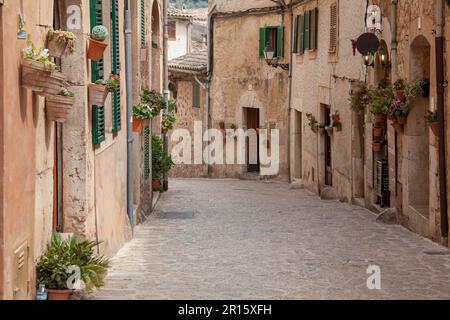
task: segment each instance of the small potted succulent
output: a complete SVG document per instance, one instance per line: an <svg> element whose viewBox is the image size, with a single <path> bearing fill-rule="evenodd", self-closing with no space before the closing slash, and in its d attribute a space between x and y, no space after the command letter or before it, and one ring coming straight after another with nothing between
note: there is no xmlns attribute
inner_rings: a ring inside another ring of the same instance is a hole
<svg viewBox="0 0 450 320"><path fill-rule="evenodd" d="M65 54L73 54L75 50L75 46L76 36L72 32L60 30L49 30L47 34L47 47L49 51L49 55L56 58L61 58Z"/></svg>
<svg viewBox="0 0 450 320"><path fill-rule="evenodd" d="M425 118L426 123L428 124L431 130L435 136L439 136L439 129L438 114L436 111L432 111L428 110L424 118Z"/></svg>
<svg viewBox="0 0 450 320"><path fill-rule="evenodd" d="M88 58L94 61L99 61L102 57L104 52L108 45L105 41L108 37L108 31L106 27L102 25L97 25L92 29L91 34L89 39Z"/></svg>
<svg viewBox="0 0 450 320"><path fill-rule="evenodd" d="M313 132L317 132L318 128L318 122L314 115L310 114L312 113L308 113L307 112L306 117L308 121L308 125Z"/></svg>
<svg viewBox="0 0 450 320"><path fill-rule="evenodd" d="M112 93L120 90L120 76L118 75L111 74L109 78L105 80L98 80L94 83L89 83L89 105L103 106L109 93Z"/></svg>
<svg viewBox="0 0 450 320"><path fill-rule="evenodd" d="M75 94L71 91L64 87L62 87L58 95L46 98L46 114L47 120L56 122L63 123L67 120L69 113L75 101Z"/></svg>
<svg viewBox="0 0 450 320"><path fill-rule="evenodd" d="M76 236L72 236L65 240L58 234L54 234L47 248L47 252L39 258L36 267L36 282L37 286L46 286L48 294L48 300L69 300L71 293L75 290L83 290L88 294L95 288L101 288L104 284L104 279L107 273L110 263L106 257L95 255L95 249L99 243L92 241L84 240Z"/></svg>
<svg viewBox="0 0 450 320"><path fill-rule="evenodd" d="M60 89L66 85L66 77L60 72L58 67L51 61L50 61L48 49L40 50L35 48L31 41L28 41L27 46L22 52L23 60L21 74L22 86L33 91L38 95L44 96L46 97L58 95Z"/></svg>
<svg viewBox="0 0 450 320"><path fill-rule="evenodd" d="M165 152L163 146L163 142L161 138L157 136L153 136L152 139L152 191L161 191L161 181L165 174L169 172L171 168L174 164L170 155Z"/></svg>

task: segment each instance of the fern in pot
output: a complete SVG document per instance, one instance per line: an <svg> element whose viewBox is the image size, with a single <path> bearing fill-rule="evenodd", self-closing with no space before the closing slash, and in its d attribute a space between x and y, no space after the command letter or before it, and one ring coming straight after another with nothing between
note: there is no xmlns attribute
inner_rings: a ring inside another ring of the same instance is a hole
<svg viewBox="0 0 450 320"><path fill-rule="evenodd" d="M94 288L98 289L104 286L104 279L110 264L109 260L105 257L96 255L94 250L98 243L94 241L84 240L76 236L72 236L64 241L59 234L54 234L52 237L46 253L38 260L36 267L36 274L37 286L43 285L47 288L49 300L68 300L71 293L75 290L83 290L89 294Z"/></svg>

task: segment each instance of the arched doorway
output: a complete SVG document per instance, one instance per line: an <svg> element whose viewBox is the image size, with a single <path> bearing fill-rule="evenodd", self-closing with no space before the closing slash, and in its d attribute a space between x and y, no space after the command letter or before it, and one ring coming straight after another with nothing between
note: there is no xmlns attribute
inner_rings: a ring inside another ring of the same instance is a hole
<svg viewBox="0 0 450 320"><path fill-rule="evenodd" d="M430 212L429 208L430 200L430 158L429 131L424 118L425 115L430 106L430 98L420 95L411 102L411 110L405 132L406 149L404 155L407 168L408 186L408 190L407 194L411 217L418 222L417 227L421 229L424 228L421 233L425 235L429 233L428 221ZM424 36L420 35L415 38L410 47L410 81L426 79L430 80L431 58L431 46L428 40Z"/></svg>

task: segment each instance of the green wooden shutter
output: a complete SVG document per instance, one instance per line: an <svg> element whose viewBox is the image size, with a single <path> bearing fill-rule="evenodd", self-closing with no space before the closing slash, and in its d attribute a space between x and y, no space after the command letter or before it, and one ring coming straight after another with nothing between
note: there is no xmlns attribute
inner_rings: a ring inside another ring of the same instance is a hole
<svg viewBox="0 0 450 320"><path fill-rule="evenodd" d="M146 14L145 16L146 8L146 0L141 0L141 17L140 21L141 25L141 48L145 48L146 46Z"/></svg>
<svg viewBox="0 0 450 320"><path fill-rule="evenodd" d="M94 145L97 145L106 140L105 127L105 111L103 106L92 106L92 137ZM102 0L90 0L90 21L91 29L96 26L103 24L103 17ZM94 82L101 79L104 79L104 60L102 57L98 62L94 61L91 61L91 81Z"/></svg>
<svg viewBox="0 0 450 320"><path fill-rule="evenodd" d="M318 47L318 8L316 8L311 11L311 29L312 27L311 34L311 49L316 50Z"/></svg>
<svg viewBox="0 0 450 320"><path fill-rule="evenodd" d="M147 182L150 176L150 158L151 160L150 153L150 129L147 125L144 129L144 178Z"/></svg>
<svg viewBox="0 0 450 320"><path fill-rule="evenodd" d="M300 18L300 44L299 53L302 54L304 53L305 49L305 20L304 15L301 15Z"/></svg>
<svg viewBox="0 0 450 320"><path fill-rule="evenodd" d="M111 47L112 53L112 73L116 75L121 73L120 72L121 67L120 62L120 41L119 18L119 0L112 0L111 5L111 23L112 43ZM121 130L121 98L120 89L114 93L112 98L113 102L113 132L117 132Z"/></svg>
<svg viewBox="0 0 450 320"><path fill-rule="evenodd" d="M193 103L192 101L193 107L200 108L200 86L197 82L193 82Z"/></svg>
<svg viewBox="0 0 450 320"><path fill-rule="evenodd" d="M259 37L259 56L260 58L264 58L264 51L267 44L266 33L266 28L260 28Z"/></svg>
<svg viewBox="0 0 450 320"><path fill-rule="evenodd" d="M277 28L277 57L284 57L284 26L280 26L278 27Z"/></svg>
<svg viewBox="0 0 450 320"><path fill-rule="evenodd" d="M305 14L305 28L304 32L305 42L305 50L307 50L311 49L310 44L310 40L311 30L310 25L311 27L310 18L310 11L306 11Z"/></svg>
<svg viewBox="0 0 450 320"><path fill-rule="evenodd" d="M293 49L293 53L298 53L298 32L299 16L295 16L294 21L294 38Z"/></svg>

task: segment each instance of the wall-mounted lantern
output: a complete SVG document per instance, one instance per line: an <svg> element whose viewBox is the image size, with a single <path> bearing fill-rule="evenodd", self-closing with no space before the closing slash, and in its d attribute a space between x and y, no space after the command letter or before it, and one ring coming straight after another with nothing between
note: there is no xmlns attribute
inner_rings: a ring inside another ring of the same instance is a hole
<svg viewBox="0 0 450 320"><path fill-rule="evenodd" d="M387 67L389 64L389 60L388 55L384 47L381 46L377 53L381 64L383 67Z"/></svg>
<svg viewBox="0 0 450 320"><path fill-rule="evenodd" d="M363 55L363 59L364 63L367 67L374 67L375 58L374 53L370 52L366 53L368 54Z"/></svg>
<svg viewBox="0 0 450 320"><path fill-rule="evenodd" d="M276 57L275 56L275 52L270 43L265 47L264 52L264 54L265 60L268 65L273 67L276 68L280 67L281 68L284 70L289 70L289 64L281 64L277 63L278 58Z"/></svg>

